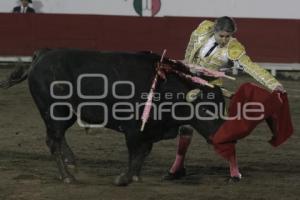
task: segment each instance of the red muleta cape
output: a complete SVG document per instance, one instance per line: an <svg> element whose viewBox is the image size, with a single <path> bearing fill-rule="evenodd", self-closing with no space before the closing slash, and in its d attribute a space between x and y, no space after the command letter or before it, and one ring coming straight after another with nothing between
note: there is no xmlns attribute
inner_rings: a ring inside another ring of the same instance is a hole
<svg viewBox="0 0 300 200"><path fill-rule="evenodd" d="M286 93L274 92L270 93L270 92L252 83L245 83L240 87L231 100L228 110L228 116L231 117L236 116L240 108L250 102L259 102L264 106L263 112L252 112L248 114L251 118L261 116L261 118L256 120L244 118L248 118L243 116L230 120L226 120L222 126L217 131L212 138L212 142L217 153L228 160L231 156L235 155L235 146L236 140L243 138L250 134L253 129L261 122L265 119L273 134L270 144L276 147L288 139L293 134L293 127L289 109L289 105L287 95ZM258 106L252 106L254 110ZM248 108L251 108L251 105L248 104Z"/></svg>

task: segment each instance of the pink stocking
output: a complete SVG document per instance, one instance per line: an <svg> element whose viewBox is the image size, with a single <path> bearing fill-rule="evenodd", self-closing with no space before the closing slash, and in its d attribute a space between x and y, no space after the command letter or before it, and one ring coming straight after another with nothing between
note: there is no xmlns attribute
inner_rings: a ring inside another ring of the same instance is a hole
<svg viewBox="0 0 300 200"><path fill-rule="evenodd" d="M180 170L180 169L184 168L184 163L185 155L186 153L192 138L192 135L179 135L177 145L177 151L175 160L170 170L170 173L175 173L175 172Z"/></svg>
<svg viewBox="0 0 300 200"><path fill-rule="evenodd" d="M236 158L236 154L232 155L229 159L230 173L231 178L232 177L238 177L240 179L242 176L239 171L239 170Z"/></svg>

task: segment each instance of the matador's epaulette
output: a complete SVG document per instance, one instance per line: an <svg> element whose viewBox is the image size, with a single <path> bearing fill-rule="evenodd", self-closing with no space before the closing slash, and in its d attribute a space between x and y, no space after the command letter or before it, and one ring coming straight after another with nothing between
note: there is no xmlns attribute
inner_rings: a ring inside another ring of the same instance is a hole
<svg viewBox="0 0 300 200"><path fill-rule="evenodd" d="M207 20L203 20L205 21L201 22L197 28L198 29L195 29L194 33L196 33L198 35L202 35L207 33L213 31L214 23L214 22Z"/></svg>

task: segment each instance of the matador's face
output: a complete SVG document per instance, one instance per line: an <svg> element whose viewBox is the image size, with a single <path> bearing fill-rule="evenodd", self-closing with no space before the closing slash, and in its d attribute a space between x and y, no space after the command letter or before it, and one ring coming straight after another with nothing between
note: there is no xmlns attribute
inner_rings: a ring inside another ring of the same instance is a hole
<svg viewBox="0 0 300 200"><path fill-rule="evenodd" d="M29 0L21 0L22 5L25 7L27 7L29 3Z"/></svg>
<svg viewBox="0 0 300 200"><path fill-rule="evenodd" d="M232 33L224 31L217 31L219 32L215 32L214 35L216 42L220 45L218 46L223 47L227 45L229 41L232 36Z"/></svg>

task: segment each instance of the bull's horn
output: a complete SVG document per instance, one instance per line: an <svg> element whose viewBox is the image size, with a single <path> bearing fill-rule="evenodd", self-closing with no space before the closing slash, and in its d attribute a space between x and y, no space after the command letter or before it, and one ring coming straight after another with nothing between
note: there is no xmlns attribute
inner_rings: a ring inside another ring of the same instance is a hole
<svg viewBox="0 0 300 200"><path fill-rule="evenodd" d="M214 85L209 83L206 83L205 85L211 88L214 88Z"/></svg>
<svg viewBox="0 0 300 200"><path fill-rule="evenodd" d="M231 80L236 80L236 78L231 76L225 75L224 77Z"/></svg>
<svg viewBox="0 0 300 200"><path fill-rule="evenodd" d="M234 94L235 93L224 88L221 88L223 96L229 98L231 98Z"/></svg>
<svg viewBox="0 0 300 200"><path fill-rule="evenodd" d="M189 91L186 96L186 101L190 103L196 100L198 96L201 91L200 89L194 89L190 91Z"/></svg>

